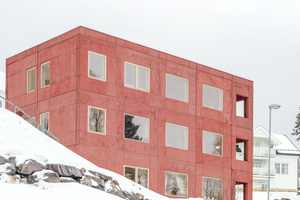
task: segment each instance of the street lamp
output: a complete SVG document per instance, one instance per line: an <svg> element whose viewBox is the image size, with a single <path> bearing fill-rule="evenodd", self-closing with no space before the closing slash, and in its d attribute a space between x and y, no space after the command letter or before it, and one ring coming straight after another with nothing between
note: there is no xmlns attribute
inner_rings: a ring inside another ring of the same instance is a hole
<svg viewBox="0 0 300 200"><path fill-rule="evenodd" d="M270 157L271 141L271 110L274 109L279 109L281 106L277 104L273 104L269 106L269 147L268 162L268 184L267 197L268 197L267 199L269 200L270 186Z"/></svg>

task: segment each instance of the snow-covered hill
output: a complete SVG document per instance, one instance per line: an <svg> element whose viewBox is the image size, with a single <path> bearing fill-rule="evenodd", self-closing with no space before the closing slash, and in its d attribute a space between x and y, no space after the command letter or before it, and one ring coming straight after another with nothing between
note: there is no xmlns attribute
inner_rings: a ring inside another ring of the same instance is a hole
<svg viewBox="0 0 300 200"><path fill-rule="evenodd" d="M28 159L33 159L44 165L51 163L74 166L80 169L83 168L96 171L111 177L118 182L123 191L138 193L144 195L144 199L161 200L165 200L170 199L147 189L116 173L100 168L83 158L68 149L50 138L39 131L19 116L3 108L0 108L0 156L7 158L14 156L16 163L21 163ZM11 184L5 183L7 179L3 178L0 181L1 195L0 193L1 199L42 199L46 200L61 199L73 199L93 199L116 200L123 199L119 197L94 188L76 183L49 183L42 181L31 185L25 184ZM201 198L197 198L197 200L201 200ZM190 198L191 200L196 198Z"/></svg>

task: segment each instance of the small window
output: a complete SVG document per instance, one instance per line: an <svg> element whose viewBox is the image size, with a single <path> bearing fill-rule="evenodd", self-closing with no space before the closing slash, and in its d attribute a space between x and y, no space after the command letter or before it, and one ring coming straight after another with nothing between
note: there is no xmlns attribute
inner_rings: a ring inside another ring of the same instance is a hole
<svg viewBox="0 0 300 200"><path fill-rule="evenodd" d="M41 81L42 81L41 86L42 88L50 85L50 62L48 62L41 65L41 76L42 74Z"/></svg>
<svg viewBox="0 0 300 200"><path fill-rule="evenodd" d="M205 131L203 131L203 153L212 154L220 156L224 155L223 154L223 135L209 132Z"/></svg>
<svg viewBox="0 0 300 200"><path fill-rule="evenodd" d="M281 171L282 169L282 174L288 174L288 164L284 163L282 163L281 167L282 167Z"/></svg>
<svg viewBox="0 0 300 200"><path fill-rule="evenodd" d="M241 95L236 95L236 115L242 117L247 117L247 97L239 96Z"/></svg>
<svg viewBox="0 0 300 200"><path fill-rule="evenodd" d="M125 86L148 92L149 90L149 77L150 73L148 72L151 71L147 68L134 64L126 62L125 63Z"/></svg>
<svg viewBox="0 0 300 200"><path fill-rule="evenodd" d="M181 101L188 102L188 97L189 91L188 93L189 87L189 83L188 79L186 79L172 75L168 74L166 74L166 97L174 99Z"/></svg>
<svg viewBox="0 0 300 200"><path fill-rule="evenodd" d="M89 115L88 122L88 131L91 132L103 134L105 134L106 114L106 110L104 109L93 107L89 106L88 109L88 117Z"/></svg>
<svg viewBox="0 0 300 200"><path fill-rule="evenodd" d="M261 185L261 189L263 189L263 190L267 189L267 184L266 183L262 183Z"/></svg>
<svg viewBox="0 0 300 200"><path fill-rule="evenodd" d="M236 138L236 159L239 160L246 161L247 159L247 149L246 147L248 143L247 140L243 140L243 139Z"/></svg>
<svg viewBox="0 0 300 200"><path fill-rule="evenodd" d="M139 168L135 167L125 166L124 171L124 173L125 177L145 187L146 188L148 188L148 182L149 170L147 169Z"/></svg>
<svg viewBox="0 0 300 200"><path fill-rule="evenodd" d="M188 195L188 175L186 174L174 173L170 172L166 172L165 175L166 188L165 191L166 195L178 196L183 197L187 197Z"/></svg>
<svg viewBox="0 0 300 200"><path fill-rule="evenodd" d="M88 63L89 67L89 73L88 75L89 77L101 80L106 81L106 56L97 53L91 52L89 52L88 55L89 59Z"/></svg>
<svg viewBox="0 0 300 200"><path fill-rule="evenodd" d="M275 168L276 174L280 174L280 163L275 163Z"/></svg>
<svg viewBox="0 0 300 200"><path fill-rule="evenodd" d="M253 167L256 168L261 168L261 162L253 162Z"/></svg>
<svg viewBox="0 0 300 200"><path fill-rule="evenodd" d="M35 126L35 122L33 120L36 120L35 119L35 117L32 117L32 119L33 119L32 121L30 118L27 118L26 121L33 126Z"/></svg>
<svg viewBox="0 0 300 200"><path fill-rule="evenodd" d="M140 141L145 142L149 142L149 119L141 117L125 114L124 121L124 137L128 139L131 139Z"/></svg>
<svg viewBox="0 0 300 200"><path fill-rule="evenodd" d="M202 197L206 199L215 200L222 200L222 180L218 179L209 178L205 178L203 177L202 193Z"/></svg>
<svg viewBox="0 0 300 200"><path fill-rule="evenodd" d="M203 85L203 106L206 107L214 109L221 111L223 111L223 90L221 89L206 85Z"/></svg>
<svg viewBox="0 0 300 200"><path fill-rule="evenodd" d="M254 141L253 144L254 147L260 147L260 142Z"/></svg>
<svg viewBox="0 0 300 200"><path fill-rule="evenodd" d="M166 124L166 146L168 146L183 149L188 150L188 127L181 126L173 124L167 123Z"/></svg>
<svg viewBox="0 0 300 200"><path fill-rule="evenodd" d="M34 68L27 70L27 93L28 93L35 90L35 68Z"/></svg>
<svg viewBox="0 0 300 200"><path fill-rule="evenodd" d="M40 114L40 122L41 126L42 126L47 130L49 130L49 112L44 113Z"/></svg>

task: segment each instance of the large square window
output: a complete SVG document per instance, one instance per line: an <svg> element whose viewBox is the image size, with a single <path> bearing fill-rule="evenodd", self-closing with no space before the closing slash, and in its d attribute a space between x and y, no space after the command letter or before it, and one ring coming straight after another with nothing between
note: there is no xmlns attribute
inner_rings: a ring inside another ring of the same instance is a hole
<svg viewBox="0 0 300 200"><path fill-rule="evenodd" d="M28 70L27 71L27 93L31 92L35 90L35 68L35 67Z"/></svg>
<svg viewBox="0 0 300 200"><path fill-rule="evenodd" d="M210 132L204 131L203 132L203 153L211 154L221 156L223 155L223 135Z"/></svg>
<svg viewBox="0 0 300 200"><path fill-rule="evenodd" d="M166 172L165 175L166 188L165 191L166 195L178 196L183 197L187 197L188 195L188 175L186 174L174 173L170 172Z"/></svg>
<svg viewBox="0 0 300 200"><path fill-rule="evenodd" d="M169 123L166 123L166 146L178 148L188 150L188 127L177 125Z"/></svg>
<svg viewBox="0 0 300 200"><path fill-rule="evenodd" d="M222 200L222 180L218 179L208 178L204 178L203 176L202 193L202 197L206 199L215 200Z"/></svg>
<svg viewBox="0 0 300 200"><path fill-rule="evenodd" d="M41 65L41 88L45 87L50 85L50 62L48 62Z"/></svg>
<svg viewBox="0 0 300 200"><path fill-rule="evenodd" d="M125 113L124 120L124 137L128 139L136 140L144 142L149 142L149 119L132 115L126 114Z"/></svg>
<svg viewBox="0 0 300 200"><path fill-rule="evenodd" d="M168 74L166 74L166 97L182 101L187 102L188 102L188 98L189 92L188 93L189 87L189 83L188 79L186 79L172 75Z"/></svg>
<svg viewBox="0 0 300 200"><path fill-rule="evenodd" d="M91 52L89 50L88 55L88 65L89 70L88 75L89 77L101 80L106 81L106 56L97 53Z"/></svg>
<svg viewBox="0 0 300 200"><path fill-rule="evenodd" d="M105 109L89 106L88 109L88 131L91 132L103 134L105 134L106 115L106 111Z"/></svg>
<svg viewBox="0 0 300 200"><path fill-rule="evenodd" d="M49 112L45 112L45 113L40 114L40 123L42 127L43 127L47 130L49 130Z"/></svg>
<svg viewBox="0 0 300 200"><path fill-rule="evenodd" d="M147 188L148 188L148 182L149 170L147 169L135 167L127 166L125 166L124 171L124 173L125 177Z"/></svg>
<svg viewBox="0 0 300 200"><path fill-rule="evenodd" d="M223 90L221 89L206 85L203 85L203 106L206 107L214 109L221 111L223 111Z"/></svg>
<svg viewBox="0 0 300 200"><path fill-rule="evenodd" d="M147 68L134 64L126 62L125 63L125 86L133 88L140 90L149 92L149 77L150 73L148 72L151 71Z"/></svg>

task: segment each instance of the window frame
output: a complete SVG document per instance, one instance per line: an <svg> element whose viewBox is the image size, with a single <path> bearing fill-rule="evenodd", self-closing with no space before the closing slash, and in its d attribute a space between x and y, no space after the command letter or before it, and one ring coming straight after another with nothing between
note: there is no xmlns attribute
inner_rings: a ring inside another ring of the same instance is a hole
<svg viewBox="0 0 300 200"><path fill-rule="evenodd" d="M50 86L50 61L48 61L41 64L41 88L44 88ZM48 64L49 62L49 84L44 86L43 85L43 65Z"/></svg>
<svg viewBox="0 0 300 200"><path fill-rule="evenodd" d="M289 173L289 169L288 171L289 167L288 169L289 165L288 163L280 163L281 165L281 174L284 175L288 175ZM286 169L287 171L287 173L283 173L283 169ZM283 168L283 165L287 165L287 168Z"/></svg>
<svg viewBox="0 0 300 200"><path fill-rule="evenodd" d="M31 68L26 70L26 74L27 78L26 83L27 81L26 89L27 93L30 93L36 90L36 69L35 71L36 68L37 67L33 67ZM34 90L28 91L29 88L27 87L29 86L28 83L28 72L34 69L35 70L34 77L35 75L35 83L34 81L35 89Z"/></svg>
<svg viewBox="0 0 300 200"><path fill-rule="evenodd" d="M149 168L145 168L132 166L128 165L124 165L123 168L123 176L127 179L132 181L132 180L125 177L125 169L126 167L130 168L134 168L135 170L135 180L134 182L138 184L138 169L145 170L147 170L148 176L147 181L147 185L148 187L145 187L149 189L149 176L150 172L149 173Z"/></svg>
<svg viewBox="0 0 300 200"><path fill-rule="evenodd" d="M106 82L107 64L107 59L106 55L98 53L92 51L88 51L88 78L90 78ZM90 53L95 54L99 56L105 57L104 58L104 62L105 60L104 65L105 65L104 68L105 69L104 72L105 70L104 75L104 79L94 77L90 76Z"/></svg>
<svg viewBox="0 0 300 200"><path fill-rule="evenodd" d="M124 116L123 121L123 138L131 141L134 141L146 143L150 143L150 118L143 117L127 113L124 113L123 116ZM130 115L136 117L147 119L149 124L148 125L148 142L146 142L138 140L127 138L125 136L125 115Z"/></svg>
<svg viewBox="0 0 300 200"><path fill-rule="evenodd" d="M107 117L106 110L105 108L102 108L88 105L88 109L87 124L87 132L92 133L104 135L106 135L106 123L107 119L105 118ZM89 130L89 120L90 108L94 108L96 109L103 110L104 112L104 133L103 133L92 131Z"/></svg>
<svg viewBox="0 0 300 200"><path fill-rule="evenodd" d="M48 115L48 129L44 128L49 131L50 131L50 112L48 111L46 112L40 113L40 125L44 127L42 124L42 116L41 118L42 115L47 113Z"/></svg>
<svg viewBox="0 0 300 200"><path fill-rule="evenodd" d="M224 198L223 193L223 179L215 178L210 177L202 176L202 196L204 199L203 194L203 187L204 183L203 179L205 178L208 179L221 180L222 184L221 190L222 198L223 199ZM208 199L206 200L210 200L212 199Z"/></svg>
<svg viewBox="0 0 300 200"><path fill-rule="evenodd" d="M165 183L165 194L166 196L179 197L188 197L189 191L189 178L188 174L176 172L169 171L165 171L165 178L164 177ZM187 179L186 178L187 184L187 192L186 196L172 195L166 193L167 182L166 179L167 176L166 175L168 173L179 174L186 175Z"/></svg>
<svg viewBox="0 0 300 200"><path fill-rule="evenodd" d="M124 61L124 87L128 87L129 88L134 89L145 92L150 93L150 68L146 67L136 64L130 62ZM138 70L139 66L141 68L147 69L148 71L148 86L147 90L139 89L138 84L139 77L138 74ZM135 66L136 74L136 78L135 87L130 86L132 85L127 85L126 82L126 65L127 63L131 65L134 65Z"/></svg>
<svg viewBox="0 0 300 200"><path fill-rule="evenodd" d="M166 91L165 95L167 99L168 98L183 102L189 103L189 79L188 79L171 74L167 73L166 74L166 89L165 93ZM186 101L177 99L170 97L167 96L168 84L167 77L168 75L178 78L183 79L187 81L187 95L186 99L187 99Z"/></svg>
<svg viewBox="0 0 300 200"><path fill-rule="evenodd" d="M223 157L224 155L224 147L223 149L224 145L224 141L223 136L224 136L223 134L215 133L210 131L202 130L202 153L205 154L216 156ZM213 133L211 134L221 135L222 137L222 155L213 154L204 152L204 144L203 146L204 140L204 132Z"/></svg>
<svg viewBox="0 0 300 200"><path fill-rule="evenodd" d="M203 88L202 86L203 91L202 93L203 99L202 97L203 103L203 107L215 110L222 112L224 111L224 93L223 89L212 86L211 85L203 84ZM222 108L220 109L213 108L205 106L204 101L205 96L204 95L204 87L206 86L217 89L221 91L222 91L222 100L221 98L222 104Z"/></svg>
<svg viewBox="0 0 300 200"><path fill-rule="evenodd" d="M261 170L261 165L262 167L261 161L253 161L253 168L260 168ZM260 167L255 167L255 163L259 163Z"/></svg>
<svg viewBox="0 0 300 200"><path fill-rule="evenodd" d="M187 150L188 152L189 148L189 128L188 126L184 126L168 122L166 122L165 125L165 146L168 147L179 149L183 150ZM172 146L167 145L167 124L172 124L170 125L178 126L182 127L187 128L187 143L186 141L187 145L186 143L187 148L186 149Z"/></svg>

